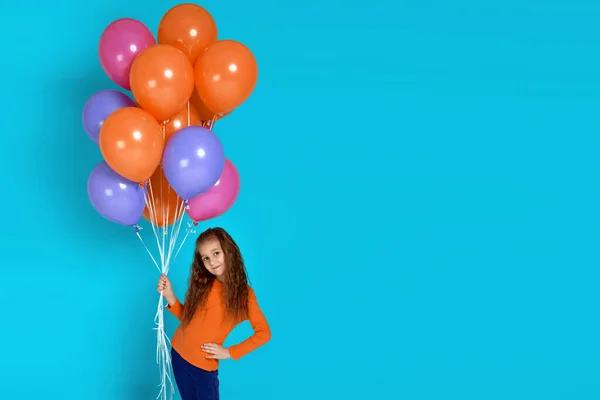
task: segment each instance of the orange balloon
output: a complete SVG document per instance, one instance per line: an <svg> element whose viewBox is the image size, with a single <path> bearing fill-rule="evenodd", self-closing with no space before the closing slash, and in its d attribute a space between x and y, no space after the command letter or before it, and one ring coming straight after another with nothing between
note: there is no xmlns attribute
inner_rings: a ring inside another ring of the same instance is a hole
<svg viewBox="0 0 600 400"><path fill-rule="evenodd" d="M217 41L217 26L211 14L203 8L195 4L186 3L175 6L168 11L162 18L159 24L158 31L158 44L168 44L176 47L186 54L190 62L194 65L200 53L209 45Z"/></svg>
<svg viewBox="0 0 600 400"><path fill-rule="evenodd" d="M141 107L153 115L156 120L161 121L169 119L183 108L189 100L194 89L194 77L193 66L185 55L175 47L163 44L159 44L147 48L140 53L134 60L131 67L130 80L132 94Z"/></svg>
<svg viewBox="0 0 600 400"><path fill-rule="evenodd" d="M183 215L185 209L182 205L183 200L177 195L175 191L170 185L161 167L158 167L150 179L150 185L146 188L151 209L147 205L143 213L143 217L158 227L162 227L170 225L179 220Z"/></svg>
<svg viewBox="0 0 600 400"><path fill-rule="evenodd" d="M215 113L220 114L231 112L246 100L254 90L258 77L258 69L256 59L250 50L241 43L231 40L222 40L211 45L199 56L195 66L195 85L199 95L206 107Z"/></svg>
<svg viewBox="0 0 600 400"><path fill-rule="evenodd" d="M107 163L114 171L122 176L135 182L142 182L150 178L160 163L165 142L160 125L147 111L134 107L125 107L115 111L106 118L101 128L99 136L99 145L102 156Z"/></svg>
<svg viewBox="0 0 600 400"><path fill-rule="evenodd" d="M191 105L195 108L196 111L202 121L209 121L213 120L216 121L225 117L231 113L229 112L223 114L223 115L215 113L208 109L202 100L199 96L197 91L195 89L190 100Z"/></svg>
<svg viewBox="0 0 600 400"><path fill-rule="evenodd" d="M168 141L176 132L185 127L190 126L202 126L202 121L195 108L189 103L189 114L188 111L188 106L187 106L167 121L165 123L165 140Z"/></svg>

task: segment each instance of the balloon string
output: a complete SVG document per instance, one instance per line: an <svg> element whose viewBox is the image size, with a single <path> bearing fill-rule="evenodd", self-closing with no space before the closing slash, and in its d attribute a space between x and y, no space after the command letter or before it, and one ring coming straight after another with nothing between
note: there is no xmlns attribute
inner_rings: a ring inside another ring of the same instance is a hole
<svg viewBox="0 0 600 400"><path fill-rule="evenodd" d="M184 207L184 202L182 201L179 205L177 211L177 215L180 219L176 222L177 228L173 230L176 232L171 238L169 245L168 259L170 260L169 264L174 261L179 251L175 255L171 261L171 257L177 243L177 240L181 231L181 226L183 221ZM179 249L183 246L189 234L189 228L186 234L183 239L180 245Z"/></svg>
<svg viewBox="0 0 600 400"><path fill-rule="evenodd" d="M192 226L192 224L188 223L188 228L184 237L178 249L173 258L173 262L176 259L180 251L187 239L190 233L195 233L195 231ZM185 206L185 202L181 202L179 211L180 211L182 215L185 211L184 210ZM184 218L180 218L179 224L178 231L180 231L181 224ZM172 243L173 247L175 246L176 242L176 241Z"/></svg>
<svg viewBox="0 0 600 400"><path fill-rule="evenodd" d="M193 231L189 229L188 229L178 249L173 258L173 262L176 259L179 253L190 233L193 233Z"/></svg>
<svg viewBox="0 0 600 400"><path fill-rule="evenodd" d="M190 101L188 101L187 104L187 118L188 120L187 125L188 127L191 126L191 122L190 107Z"/></svg>
<svg viewBox="0 0 600 400"><path fill-rule="evenodd" d="M153 256L151 252L145 243L138 230L136 233L136 234L140 241L147 251L149 255L159 272L161 271L161 269L158 264L156 260Z"/></svg>
<svg viewBox="0 0 600 400"><path fill-rule="evenodd" d="M151 225L155 238L157 241L157 246L160 253L160 244L158 241L158 234L156 228L157 221L156 220L156 204L153 191L152 186L151 180L148 180L146 184L147 188L147 195L145 198L146 202L146 206L149 212ZM162 256L161 259L162 261Z"/></svg>
<svg viewBox="0 0 600 400"><path fill-rule="evenodd" d="M139 233L139 227L136 226L136 233L159 272L168 274L173 259L172 255L178 240L184 215L183 202L179 205L176 215L175 229L169 229L168 220L170 204L170 195L165 202L163 194L162 176L161 174L160 189L160 201L156 202L155 189L149 179L146 183L146 193L145 200L153 233L155 238L159 255L159 261L155 258ZM158 303L155 321L157 336L156 361L159 366L160 384L161 388L157 397L163 400L173 399L174 393L174 385L171 377L172 371L170 355L170 341L164 329L163 296L161 292ZM164 219L157 221L159 211ZM186 234L181 244L180 249L187 238ZM157 228L160 221L162 226Z"/></svg>
<svg viewBox="0 0 600 400"><path fill-rule="evenodd" d="M160 174L160 193L161 207L162 221L160 221L162 225L162 236L161 234L163 258L165 257L165 240L169 230L168 225L168 214L165 213L166 212L168 213L168 203L166 208L164 202L163 188L163 184L162 180L163 178L163 174ZM163 267L166 261L168 265L168 260L165 259L163 262Z"/></svg>
<svg viewBox="0 0 600 400"><path fill-rule="evenodd" d="M206 122L208 129L212 131L215 124L215 121L217 114L213 114L213 115L212 119Z"/></svg>
<svg viewBox="0 0 600 400"><path fill-rule="evenodd" d="M156 227L157 223L156 218L156 204L153 190L152 185L150 179L147 184L149 190L148 192L149 196L146 199L146 204L148 208L150 215L150 220L154 235L156 240L161 262L164 266L164 244L162 247L161 245L158 232Z"/></svg>
<svg viewBox="0 0 600 400"><path fill-rule="evenodd" d="M162 397L163 400L167 400L167 383L169 384L171 391L169 398L172 399L174 394L174 385L171 378L172 372L172 368L169 349L171 343L164 330L164 315L163 296L161 292L158 304L155 319L156 328L154 328L157 332L157 338L156 361L159 365L160 375L160 384L161 388L157 397L157 399Z"/></svg>
<svg viewBox="0 0 600 400"><path fill-rule="evenodd" d="M164 329L163 296L161 292L158 302L156 315L154 320L156 327L154 328L157 332L156 362L159 366L160 386L161 388L157 396L157 399L167 400L168 390L167 384L168 382L171 390L170 400L173 398L174 390L174 386L171 379L171 363L168 342L170 346L170 343ZM165 259L164 242L165 231L164 226L165 219L164 212L165 208L163 203L165 198L162 195L162 175L161 173L160 192L160 196L161 202L160 207L163 214L163 229L157 228L157 202L155 201L154 190L149 179L147 183L148 190L146 200L147 207L149 211L151 224L161 261L161 267L158 267L156 261L146 246L147 251L157 266L159 272L164 273L168 272L167 269L168 260ZM164 135L164 126L161 129Z"/></svg>

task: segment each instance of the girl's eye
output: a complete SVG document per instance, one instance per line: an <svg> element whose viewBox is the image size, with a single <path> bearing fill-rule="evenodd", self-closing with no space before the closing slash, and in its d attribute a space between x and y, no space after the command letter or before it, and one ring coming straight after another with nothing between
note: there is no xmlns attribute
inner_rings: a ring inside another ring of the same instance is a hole
<svg viewBox="0 0 600 400"><path fill-rule="evenodd" d="M217 255L221 253L220 252L218 251L213 254Z"/></svg>

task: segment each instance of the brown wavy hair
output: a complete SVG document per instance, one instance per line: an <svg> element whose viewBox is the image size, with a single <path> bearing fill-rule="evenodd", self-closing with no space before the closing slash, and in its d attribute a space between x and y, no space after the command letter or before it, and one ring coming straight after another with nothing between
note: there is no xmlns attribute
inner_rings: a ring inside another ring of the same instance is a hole
<svg viewBox="0 0 600 400"><path fill-rule="evenodd" d="M247 319L248 311L248 279L242 255L236 243L232 238L222 227L208 228L198 236L186 295L184 303L184 309L181 324L186 325L191 321L196 312L204 306L211 288L216 277L205 268L199 249L201 244L206 240L212 238L218 239L224 254L225 265L223 294L226 311L226 316L237 322Z"/></svg>

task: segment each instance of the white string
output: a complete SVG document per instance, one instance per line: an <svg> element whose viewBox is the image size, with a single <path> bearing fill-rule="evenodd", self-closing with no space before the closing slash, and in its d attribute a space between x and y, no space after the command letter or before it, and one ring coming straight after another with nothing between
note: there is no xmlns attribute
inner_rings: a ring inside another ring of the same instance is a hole
<svg viewBox="0 0 600 400"><path fill-rule="evenodd" d="M157 227L157 207L151 182L149 179L146 183L147 189L145 199L150 221L157 246L160 264L146 244L139 232L141 228L136 226L136 233L160 274L167 275L171 264L183 246L190 233L193 233L192 224L188 223L185 235L182 240L174 257L172 255L177 243L183 220L185 206L183 201L178 207L173 221L169 221L170 213L170 205L168 200L165 205L162 190L162 183L160 188L161 202L160 206L162 217L162 227ZM164 329L164 295L160 293L157 309L154 320L157 334L156 361L159 367L160 388L157 398L163 400L172 399L175 391L172 376L172 370L170 352L170 341ZM173 222L170 230L166 222Z"/></svg>
<svg viewBox="0 0 600 400"><path fill-rule="evenodd" d="M180 246L179 247L173 258L173 262L176 259L187 238L190 233L192 233L196 232L191 229L191 224L188 224L188 228Z"/></svg>
<svg viewBox="0 0 600 400"><path fill-rule="evenodd" d="M138 230L138 232L136 232L137 237L138 237L147 251L154 264L160 273L161 269L153 256L151 252L147 246L144 242L142 238Z"/></svg>
<svg viewBox="0 0 600 400"><path fill-rule="evenodd" d="M174 392L173 380L171 379L172 373L172 369L169 349L170 347L170 341L164 330L164 317L163 296L161 292L157 308L157 312L155 316L155 320L157 336L156 361L159 366L160 380L160 390L157 398L167 399L167 395L170 399L172 399ZM169 397L167 389L170 388L171 393ZM169 386L167 387L167 382Z"/></svg>

